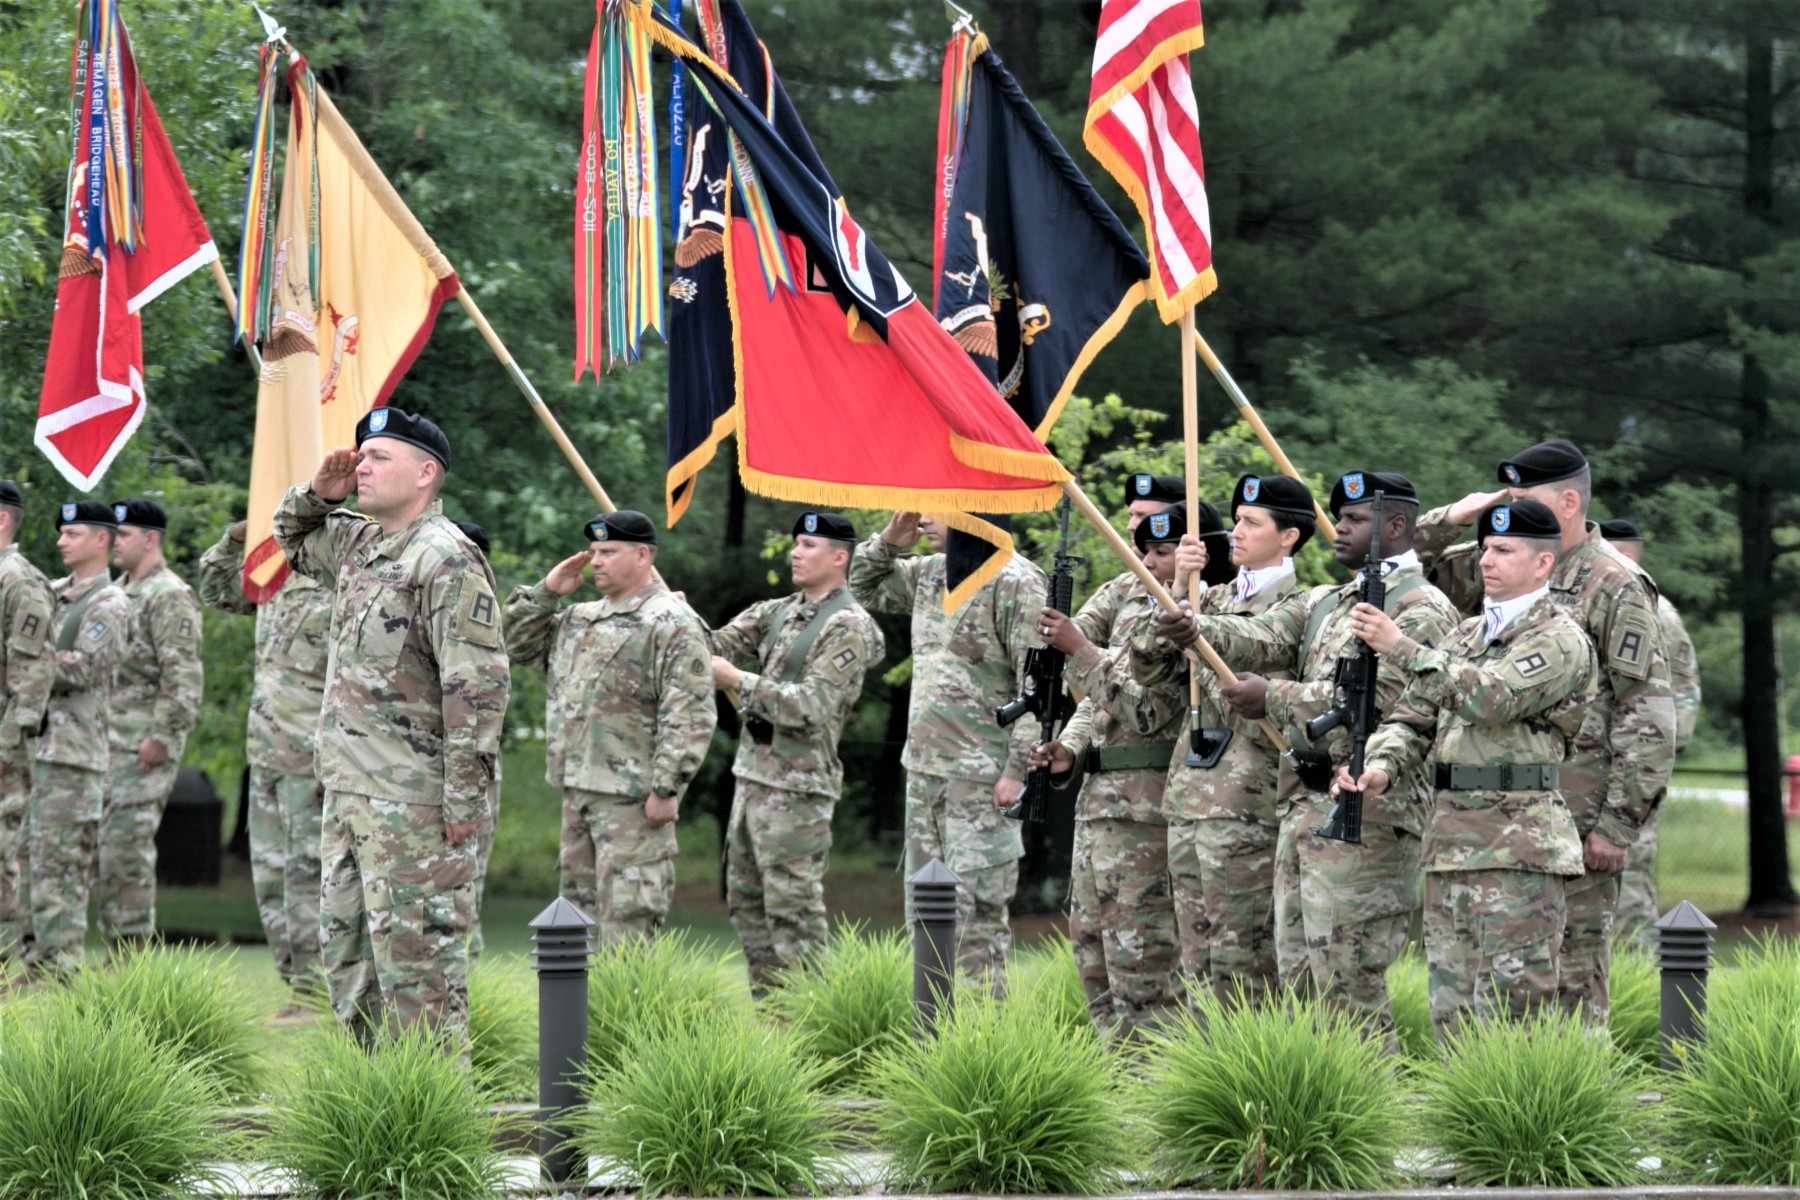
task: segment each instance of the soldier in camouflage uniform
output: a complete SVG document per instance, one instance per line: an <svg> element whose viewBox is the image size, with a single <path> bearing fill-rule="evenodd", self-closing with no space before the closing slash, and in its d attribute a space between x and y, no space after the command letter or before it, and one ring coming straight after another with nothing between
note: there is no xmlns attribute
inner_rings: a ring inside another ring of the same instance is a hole
<svg viewBox="0 0 1800 1200"><path fill-rule="evenodd" d="M1408 638L1376 607L1361 603L1351 612L1355 630L1375 651L1410 674L1406 690L1367 747L1366 771L1357 781L1340 765L1338 787L1361 789L1367 801L1429 759L1435 793L1423 840L1424 926L1433 1025L1441 1041L1454 1034L1464 1020L1523 1015L1555 1002L1564 917L1564 879L1582 875L1580 837L1558 788L1560 773L1598 685L1595 653L1581 625L1550 596L1548 581L1560 551L1561 527L1550 510L1533 500L1491 505L1479 519L1485 614L1465 621L1435 650Z"/></svg>
<svg viewBox="0 0 1800 1200"><path fill-rule="evenodd" d="M365 1039L381 1028L427 1027L458 1048L466 1043L467 938L472 920L476 838L488 807L510 682L492 576L472 545L443 514L437 496L450 460L449 442L433 422L389 407L372 409L357 425L357 447L330 451L310 484L290 489L274 516L274 535L292 567L333 591L332 644L315 756L325 793L322 842L321 951L332 1005L340 1020ZM362 516L339 509L354 486Z"/></svg>
<svg viewBox="0 0 1800 1200"><path fill-rule="evenodd" d="M497 834L497 822L503 787L503 756L495 759L494 777L490 787L488 811L477 834L476 866L473 888L474 916L469 938L469 952L472 964L485 949L481 911L488 868ZM483 563L488 564L491 575L491 538L484 527L474 522L459 520L453 522L479 552Z"/></svg>
<svg viewBox="0 0 1800 1200"><path fill-rule="evenodd" d="M1322 997L1361 1013L1392 1051L1398 1047L1384 974L1404 944L1419 897L1419 837L1430 788L1422 770L1364 808L1361 846L1320 837L1334 804L1329 795L1331 764L1348 759L1348 735L1340 725L1315 746L1304 725L1335 705L1335 664L1356 649L1349 612L1359 598L1359 578L1345 585L1322 585L1255 616L1159 617L1156 629L1133 650L1155 658L1169 653L1155 638L1191 645L1197 628L1241 675L1238 684L1220 690L1241 716L1269 718L1293 746L1295 768L1284 759L1279 792L1294 799L1280 829L1276 848L1275 917L1282 978L1299 984L1304 978ZM1404 476L1352 470L1336 480L1330 505L1337 520L1336 560L1349 569L1364 569L1372 539L1374 493L1385 493L1381 541L1388 610L1404 633L1421 644L1438 645L1459 620L1447 599L1424 579L1410 541L1418 500ZM1311 496L1281 476L1246 476L1240 481L1233 507L1260 502L1310 524ZM1397 665L1383 663L1377 674L1377 707L1390 712L1406 680ZM1185 570L1204 566L1204 547L1184 544L1179 555ZM1302 969L1292 932L1296 907L1305 947ZM1291 671L1293 679L1270 679L1265 671Z"/></svg>
<svg viewBox="0 0 1800 1200"><path fill-rule="evenodd" d="M1036 566L1018 555L954 613L944 613L947 526L912 512L897 512L883 531L859 545L851 566L850 585L856 599L872 612L910 613L913 662L908 739L902 759L907 771L907 875L936 857L962 880L959 896L963 918L958 965L972 977L985 978L996 995L1004 992L1011 937L1008 909L1016 889L1023 848L1019 827L1000 812L1020 797L1037 723L1023 720L1004 730L995 723L994 710L1017 696L1023 685L1025 660L1046 595L1046 578ZM923 533L934 553L923 556L903 554Z"/></svg>
<svg viewBox="0 0 1800 1200"><path fill-rule="evenodd" d="M1621 882L1615 926L1649 949L1656 948L1655 922L1659 915L1655 874L1657 832L1662 796L1629 850ZM1658 593L1657 612L1669 665L1675 714L1675 755L1683 754L1694 733L1701 701L1701 689L1695 648L1678 611L1666 595ZM1599 522L1602 537L1633 562L1641 564L1643 539L1635 523L1624 518Z"/></svg>
<svg viewBox="0 0 1800 1200"><path fill-rule="evenodd" d="M516 587L506 603L505 620L513 662L546 671L546 779L563 792L559 869L562 897L595 917L603 944L655 936L672 904L680 801L703 760L717 721L706 629L700 619L654 575L656 527L643 513L625 510L596 517L584 527L591 547L562 561L537 585ZM563 607L562 599L579 589L584 568L591 566L602 599Z"/></svg>
<svg viewBox="0 0 1800 1200"><path fill-rule="evenodd" d="M123 573L120 582L132 605L130 644L118 667L110 712L108 781L98 844L98 866L95 890L100 929L110 945L149 939L155 932L156 836L189 734L197 721L205 681L200 656L202 617L199 603L190 587L166 565L163 549L168 519L160 504L136 497L113 504L118 526L112 560Z"/></svg>
<svg viewBox="0 0 1800 1200"><path fill-rule="evenodd" d="M790 577L799 590L786 597L757 603L711 635L713 685L738 694L743 726L733 767L737 783L726 835L727 908L746 957L752 989L760 993L778 971L823 948L827 934L823 881L831 839L831 818L842 789L843 771L836 747L862 690L865 672L885 655L885 642L875 622L852 598L845 581L856 538L853 524L839 514L807 512L795 521ZM753 664L755 671L739 670L738 662Z"/></svg>
<svg viewBox="0 0 1800 1200"><path fill-rule="evenodd" d="M61 558L71 573L51 584L57 603L52 617L55 669L44 730L35 747L27 831L31 936L26 962L35 970L63 971L79 965L83 955L97 838L106 790L110 705L116 670L130 639L131 602L106 572L118 521L111 506L97 500L63 503L57 520Z"/></svg>
<svg viewBox="0 0 1800 1200"><path fill-rule="evenodd" d="M321 845L324 792L314 765L315 741L324 694L330 641L332 594L309 577L290 569L274 594L258 606L246 598L241 587L245 526L239 521L201 556L198 585L201 602L223 611L256 615L254 679L247 721L247 753L250 769L248 828L253 887L264 931L282 981L300 992L316 988L320 956Z"/></svg>
<svg viewBox="0 0 1800 1200"><path fill-rule="evenodd" d="M1563 552L1548 583L1555 600L1574 611L1598 651L1601 677L1597 699L1561 776L1563 796L1583 837L1584 875L1565 886L1567 924L1559 971L1559 994L1565 1009L1581 1012L1592 1025L1605 1029L1609 1011L1610 940L1626 854L1663 793L1674 760L1675 723L1669 666L1656 613L1656 586L1646 573L1604 541L1597 526L1586 520L1592 485L1588 462L1577 447L1565 440L1538 444L1499 465L1500 492L1475 494L1424 516L1417 541L1427 570L1471 616L1482 590L1474 545L1455 544L1483 508L1499 499L1535 499L1552 510L1563 527Z"/></svg>
<svg viewBox="0 0 1800 1200"><path fill-rule="evenodd" d="M26 899L21 891L27 809L31 785L33 748L46 713L55 667L51 634L55 600L48 581L15 544L25 514L22 494L11 480L0 480L0 962L19 956L27 930Z"/></svg>
<svg viewBox="0 0 1800 1200"><path fill-rule="evenodd" d="M1079 784L1071 883L1071 935L1092 1022L1103 1033L1134 1038L1164 1017L1178 997L1174 974L1178 961L1174 904L1170 893L1167 824L1161 811L1167 761L1181 732L1186 707L1184 689L1172 683L1147 688L1131 680L1125 648L1136 629L1153 616L1156 604L1140 581L1128 573L1129 589L1107 585L1071 619L1049 607L1039 616L1046 643L1066 654L1065 681L1083 698L1058 740L1032 749L1031 768L1049 767L1060 788ZM1132 537L1148 568L1166 587L1174 580L1174 547L1186 530L1186 504L1176 504L1137 523Z"/></svg>

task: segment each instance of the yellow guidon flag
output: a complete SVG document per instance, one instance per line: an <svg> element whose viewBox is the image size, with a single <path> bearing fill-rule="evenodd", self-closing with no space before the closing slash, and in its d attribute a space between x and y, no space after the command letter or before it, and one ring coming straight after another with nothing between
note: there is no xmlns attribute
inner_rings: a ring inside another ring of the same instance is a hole
<svg viewBox="0 0 1800 1200"><path fill-rule="evenodd" d="M279 206L260 279L248 269L239 295L253 305L265 363L259 382L242 587L247 599L260 604L278 592L288 574L288 564L272 537L272 515L287 489L311 478L326 449L352 444L356 424L370 408L384 404L430 336L440 306L461 288L453 270L314 78L302 57L295 54L287 73L291 99L286 158Z"/></svg>

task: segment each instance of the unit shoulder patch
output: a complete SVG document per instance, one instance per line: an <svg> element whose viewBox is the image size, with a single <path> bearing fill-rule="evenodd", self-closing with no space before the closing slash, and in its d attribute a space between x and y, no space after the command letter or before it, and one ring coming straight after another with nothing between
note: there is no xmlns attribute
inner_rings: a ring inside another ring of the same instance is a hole
<svg viewBox="0 0 1800 1200"><path fill-rule="evenodd" d="M498 606L493 594L482 581L471 580L463 586L451 630L451 637L490 649L498 648L499 643L499 621Z"/></svg>

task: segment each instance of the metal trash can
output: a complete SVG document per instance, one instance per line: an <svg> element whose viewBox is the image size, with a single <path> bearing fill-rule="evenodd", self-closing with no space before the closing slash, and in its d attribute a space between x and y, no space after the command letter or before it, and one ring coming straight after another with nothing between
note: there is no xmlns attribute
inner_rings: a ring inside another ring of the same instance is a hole
<svg viewBox="0 0 1800 1200"><path fill-rule="evenodd" d="M208 776L197 768L180 768L155 840L157 851L157 877L160 884L190 887L210 887L219 885L221 873L223 803Z"/></svg>

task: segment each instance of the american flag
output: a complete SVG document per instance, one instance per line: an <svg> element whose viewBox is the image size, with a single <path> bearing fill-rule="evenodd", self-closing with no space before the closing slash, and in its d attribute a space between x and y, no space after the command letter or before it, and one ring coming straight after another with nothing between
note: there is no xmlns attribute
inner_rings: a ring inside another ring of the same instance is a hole
<svg viewBox="0 0 1800 1200"><path fill-rule="evenodd" d="M1196 106L1187 57L1204 42L1199 0L1103 0L1093 63L1093 75L1084 129L1084 144L1130 194L1144 223L1153 267L1151 282L1161 316L1171 322L1215 289L1210 224Z"/></svg>

